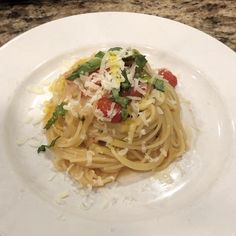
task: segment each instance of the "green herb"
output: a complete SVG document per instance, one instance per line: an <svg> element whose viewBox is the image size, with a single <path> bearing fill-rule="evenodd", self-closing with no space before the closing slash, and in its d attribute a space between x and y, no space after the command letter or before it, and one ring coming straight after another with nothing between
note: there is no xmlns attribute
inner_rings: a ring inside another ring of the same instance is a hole
<svg viewBox="0 0 236 236"><path fill-rule="evenodd" d="M146 74L142 76L141 79L147 81L147 82L151 82L152 78L150 75L149 75Z"/></svg>
<svg viewBox="0 0 236 236"><path fill-rule="evenodd" d="M164 81L159 79L156 79L154 82L154 87L158 90L164 92L164 86L165 88L164 84Z"/></svg>
<svg viewBox="0 0 236 236"><path fill-rule="evenodd" d="M126 108L129 102L129 99L127 97L123 97L119 95L119 90L117 89L112 89L112 99L116 102L122 106L122 108Z"/></svg>
<svg viewBox="0 0 236 236"><path fill-rule="evenodd" d="M126 120L128 117L128 112L126 108L122 108L121 111L122 120Z"/></svg>
<svg viewBox="0 0 236 236"><path fill-rule="evenodd" d="M112 48L111 48L107 51L119 51L123 49L120 47L114 47Z"/></svg>
<svg viewBox="0 0 236 236"><path fill-rule="evenodd" d="M52 116L48 121L44 128L48 130L57 120L60 116L64 116L66 112L66 110L62 107L66 104L63 102L61 104L56 106L55 110L52 115Z"/></svg>
<svg viewBox="0 0 236 236"><path fill-rule="evenodd" d="M144 55L140 54L136 54L138 55L135 55L135 62L137 66L136 71L140 73L143 69L144 66L146 65L147 61Z"/></svg>
<svg viewBox="0 0 236 236"><path fill-rule="evenodd" d="M100 58L102 59L105 54L103 51L99 51L99 52L95 54L95 57Z"/></svg>
<svg viewBox="0 0 236 236"><path fill-rule="evenodd" d="M58 137L53 140L52 141L50 144L51 145L41 145L37 150L38 153L43 152L45 152L47 147L48 148L49 148L54 146L56 142L60 137L59 135Z"/></svg>
<svg viewBox="0 0 236 236"><path fill-rule="evenodd" d="M122 108L121 111L122 120L126 120L128 116L127 106L129 102L129 99L127 97L123 97L119 95L119 90L117 89L112 89L112 99L119 104L120 104Z"/></svg>
<svg viewBox="0 0 236 236"><path fill-rule="evenodd" d="M101 62L104 55L105 55L104 52L100 51L93 57L93 58L83 64L79 65L78 68L73 71L71 75L66 78L68 80L72 81L87 73L89 74L95 71L100 68Z"/></svg>
<svg viewBox="0 0 236 236"><path fill-rule="evenodd" d="M127 66L129 67L132 66L132 64L133 64L135 60L134 56L129 56L121 59L124 61L126 67Z"/></svg>
<svg viewBox="0 0 236 236"><path fill-rule="evenodd" d="M122 74L125 79L125 81L121 83L121 88L124 89L128 89L132 86L131 85L128 79L127 74L125 68L122 72Z"/></svg>

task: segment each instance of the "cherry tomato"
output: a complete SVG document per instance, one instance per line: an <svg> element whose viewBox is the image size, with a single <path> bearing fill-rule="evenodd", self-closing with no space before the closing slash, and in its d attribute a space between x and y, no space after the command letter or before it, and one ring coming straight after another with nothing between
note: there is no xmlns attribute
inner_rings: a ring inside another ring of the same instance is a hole
<svg viewBox="0 0 236 236"><path fill-rule="evenodd" d="M124 97L129 96L140 97L143 95L140 93L136 90L135 91L133 87L127 90L122 91L122 96L126 96Z"/></svg>
<svg viewBox="0 0 236 236"><path fill-rule="evenodd" d="M130 89L122 91L122 96L130 96L137 97L141 97L144 95L142 94L136 90L135 91L134 87L131 87ZM141 89L145 91L147 90L147 86L146 83L141 83L140 86Z"/></svg>
<svg viewBox="0 0 236 236"><path fill-rule="evenodd" d="M104 96L105 97L100 98L97 103L97 108L102 112L105 117L108 117L108 112L111 108L112 104L112 102L109 98ZM121 108L121 106L117 103L115 103L114 110L115 114L111 120L112 123L117 123L122 121Z"/></svg>
<svg viewBox="0 0 236 236"><path fill-rule="evenodd" d="M176 87L177 83L177 79L175 75L173 74L172 73L172 72L164 68L163 68L159 70L158 73L159 75L163 76L164 79L167 80L172 87Z"/></svg>

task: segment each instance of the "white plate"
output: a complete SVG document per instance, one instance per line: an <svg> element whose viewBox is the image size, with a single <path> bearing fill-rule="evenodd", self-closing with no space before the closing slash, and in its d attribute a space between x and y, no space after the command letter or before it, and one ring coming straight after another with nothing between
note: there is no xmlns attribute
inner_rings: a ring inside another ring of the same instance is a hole
<svg viewBox="0 0 236 236"><path fill-rule="evenodd" d="M236 112L235 102L236 54L224 45L213 38L195 29L173 21L153 16L130 13L95 13L69 17L48 23L30 30L0 48L0 76L1 80L0 93L0 202L0 235L59 235L203 235L236 235L236 203L236 190L235 186L236 172L235 130ZM24 137L30 137L40 133L40 127L24 123L30 112L29 107L38 107L46 95L34 95L28 92L26 88L54 78L60 73L64 62L73 58L87 55L99 49L120 45L138 48L147 55L153 66L169 68L178 75L179 81L178 91L180 95L191 102L190 106L183 102L184 121L192 128L191 148L187 154L162 173L133 176L121 179L117 186L110 186L96 192L79 191L64 174L56 174L49 159L50 154L37 156L36 149L31 147L29 142L21 146L17 145L17 139ZM62 200L59 198L61 193L69 193L68 197Z"/></svg>

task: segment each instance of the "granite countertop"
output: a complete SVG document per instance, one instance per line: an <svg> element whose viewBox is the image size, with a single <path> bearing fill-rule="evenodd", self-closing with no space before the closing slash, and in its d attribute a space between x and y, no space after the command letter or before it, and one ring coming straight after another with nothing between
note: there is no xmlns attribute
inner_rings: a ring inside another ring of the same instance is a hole
<svg viewBox="0 0 236 236"><path fill-rule="evenodd" d="M59 0L47 1L39 0L35 1L31 0L17 1L10 0L8 1L1 1L0 6L0 46L21 33L43 23L70 15L92 12L105 11L124 11L137 12L151 14L175 20L187 24L205 32L216 38L228 46L236 52L236 0L230 0L165 0L161 1L155 0L87 0Z"/></svg>

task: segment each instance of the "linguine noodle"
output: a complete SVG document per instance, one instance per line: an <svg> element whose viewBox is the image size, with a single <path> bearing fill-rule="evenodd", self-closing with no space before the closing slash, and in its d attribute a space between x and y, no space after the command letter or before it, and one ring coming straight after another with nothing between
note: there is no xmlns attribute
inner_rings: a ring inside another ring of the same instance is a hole
<svg viewBox="0 0 236 236"><path fill-rule="evenodd" d="M123 169L127 168L131 170L140 172L147 171L159 171L165 168L177 158L183 155L186 150L186 138L180 115L180 102L171 79L176 78L171 72L167 70L174 78L169 78L163 73L153 70L148 63L144 55L134 49L113 48L104 52L100 52L78 62L67 72L55 80L50 87L52 98L44 104L44 123L48 140L51 145L43 147L49 147L54 154L54 165L60 171L65 171L74 179L84 186L99 187L113 181L117 178Z"/></svg>

